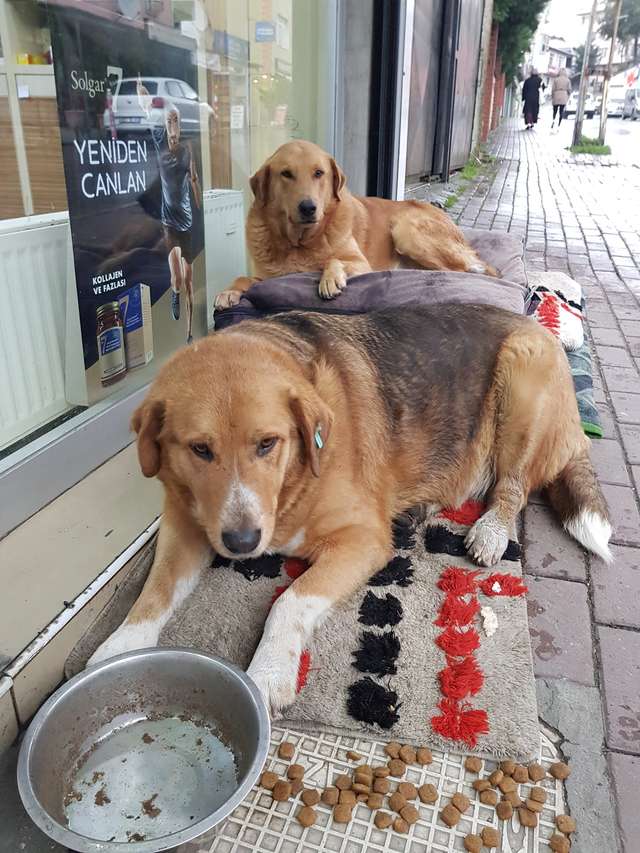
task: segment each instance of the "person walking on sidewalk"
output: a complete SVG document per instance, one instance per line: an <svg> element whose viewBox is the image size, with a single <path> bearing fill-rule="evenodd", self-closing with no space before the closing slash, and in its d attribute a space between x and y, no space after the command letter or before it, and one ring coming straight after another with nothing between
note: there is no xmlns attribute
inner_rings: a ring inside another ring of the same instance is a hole
<svg viewBox="0 0 640 853"><path fill-rule="evenodd" d="M553 115L552 123L551 127L553 128L555 124L556 115L558 115L558 129L563 119L565 108L572 91L572 85L565 68L561 68L553 82L551 91L552 95Z"/></svg>
<svg viewBox="0 0 640 853"><path fill-rule="evenodd" d="M532 69L529 78L524 82L522 91L523 105L523 112L526 128L531 130L538 120L540 93L540 88L545 88L541 78L536 69Z"/></svg>

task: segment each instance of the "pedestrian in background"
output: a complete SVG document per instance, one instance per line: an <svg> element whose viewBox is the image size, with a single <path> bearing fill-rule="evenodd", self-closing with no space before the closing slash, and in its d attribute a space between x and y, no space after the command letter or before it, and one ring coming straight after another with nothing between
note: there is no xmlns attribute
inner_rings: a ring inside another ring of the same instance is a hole
<svg viewBox="0 0 640 853"><path fill-rule="evenodd" d="M532 69L529 78L524 82L522 91L523 105L523 112L526 128L527 130L532 128L537 123L540 103L540 88L545 88L541 78L536 69Z"/></svg>
<svg viewBox="0 0 640 853"><path fill-rule="evenodd" d="M561 68L558 73L552 84L552 94L553 116L551 128L553 128L555 124L556 115L558 115L558 129L564 117L565 108L572 91L572 85L565 68Z"/></svg>

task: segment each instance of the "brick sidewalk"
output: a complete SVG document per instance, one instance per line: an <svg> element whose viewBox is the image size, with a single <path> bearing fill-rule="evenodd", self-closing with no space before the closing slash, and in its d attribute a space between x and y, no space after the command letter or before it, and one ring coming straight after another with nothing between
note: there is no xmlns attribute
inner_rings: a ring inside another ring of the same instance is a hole
<svg viewBox="0 0 640 853"><path fill-rule="evenodd" d="M450 211L462 226L508 229L525 237L528 268L566 271L582 285L587 302L588 335L593 349L595 397L603 419L605 438L592 442L592 456L614 517L615 564L610 568L586 553L563 533L545 505L529 504L524 515L524 563L530 584L529 615L541 717L565 736L563 748L575 767L568 789L569 805L582 828L573 847L583 853L615 853L612 834L619 837L617 849L632 853L640 851L640 802L637 797L640 760L640 365L640 169L630 166L571 163L555 138L542 125L532 132L523 131L521 122L511 118L494 133L487 150L496 158L492 179L476 181Z"/></svg>

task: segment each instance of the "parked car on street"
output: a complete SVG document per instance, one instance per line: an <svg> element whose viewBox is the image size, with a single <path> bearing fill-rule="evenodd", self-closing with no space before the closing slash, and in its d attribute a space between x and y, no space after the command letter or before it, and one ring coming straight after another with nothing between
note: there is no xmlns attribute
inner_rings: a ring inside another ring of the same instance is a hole
<svg viewBox="0 0 640 853"><path fill-rule="evenodd" d="M640 85L636 88L630 88L626 91L622 117L624 119L628 118L635 121L640 115Z"/></svg>
<svg viewBox="0 0 640 853"><path fill-rule="evenodd" d="M593 96L589 93L587 93L585 98L584 115L587 119L592 119L598 110L598 106ZM578 92L573 92L569 98L565 110L565 115L576 115L578 104Z"/></svg>
<svg viewBox="0 0 640 853"><path fill-rule="evenodd" d="M201 119L204 120L215 111L207 104L199 100L198 94L184 81L173 78L149 77L141 80L151 99L149 117L143 110L137 95L137 77L121 79L116 86L112 104L113 123L116 130L133 132L146 130L163 123L165 105L174 104L180 113L181 131L186 134L199 132ZM108 105L104 112L103 120L105 129L111 127L111 118Z"/></svg>

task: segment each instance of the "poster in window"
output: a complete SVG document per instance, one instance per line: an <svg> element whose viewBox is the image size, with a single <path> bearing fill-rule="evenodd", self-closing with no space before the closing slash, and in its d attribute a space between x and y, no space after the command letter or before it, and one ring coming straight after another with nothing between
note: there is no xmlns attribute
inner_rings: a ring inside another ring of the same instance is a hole
<svg viewBox="0 0 640 853"><path fill-rule="evenodd" d="M203 210L202 206L200 128L211 110L197 95L196 43L164 22L119 15L112 4L59 0L49 0L48 7L72 240L88 402L96 401L118 389L130 390L150 380L162 362L177 349L206 332L206 313Z"/></svg>

